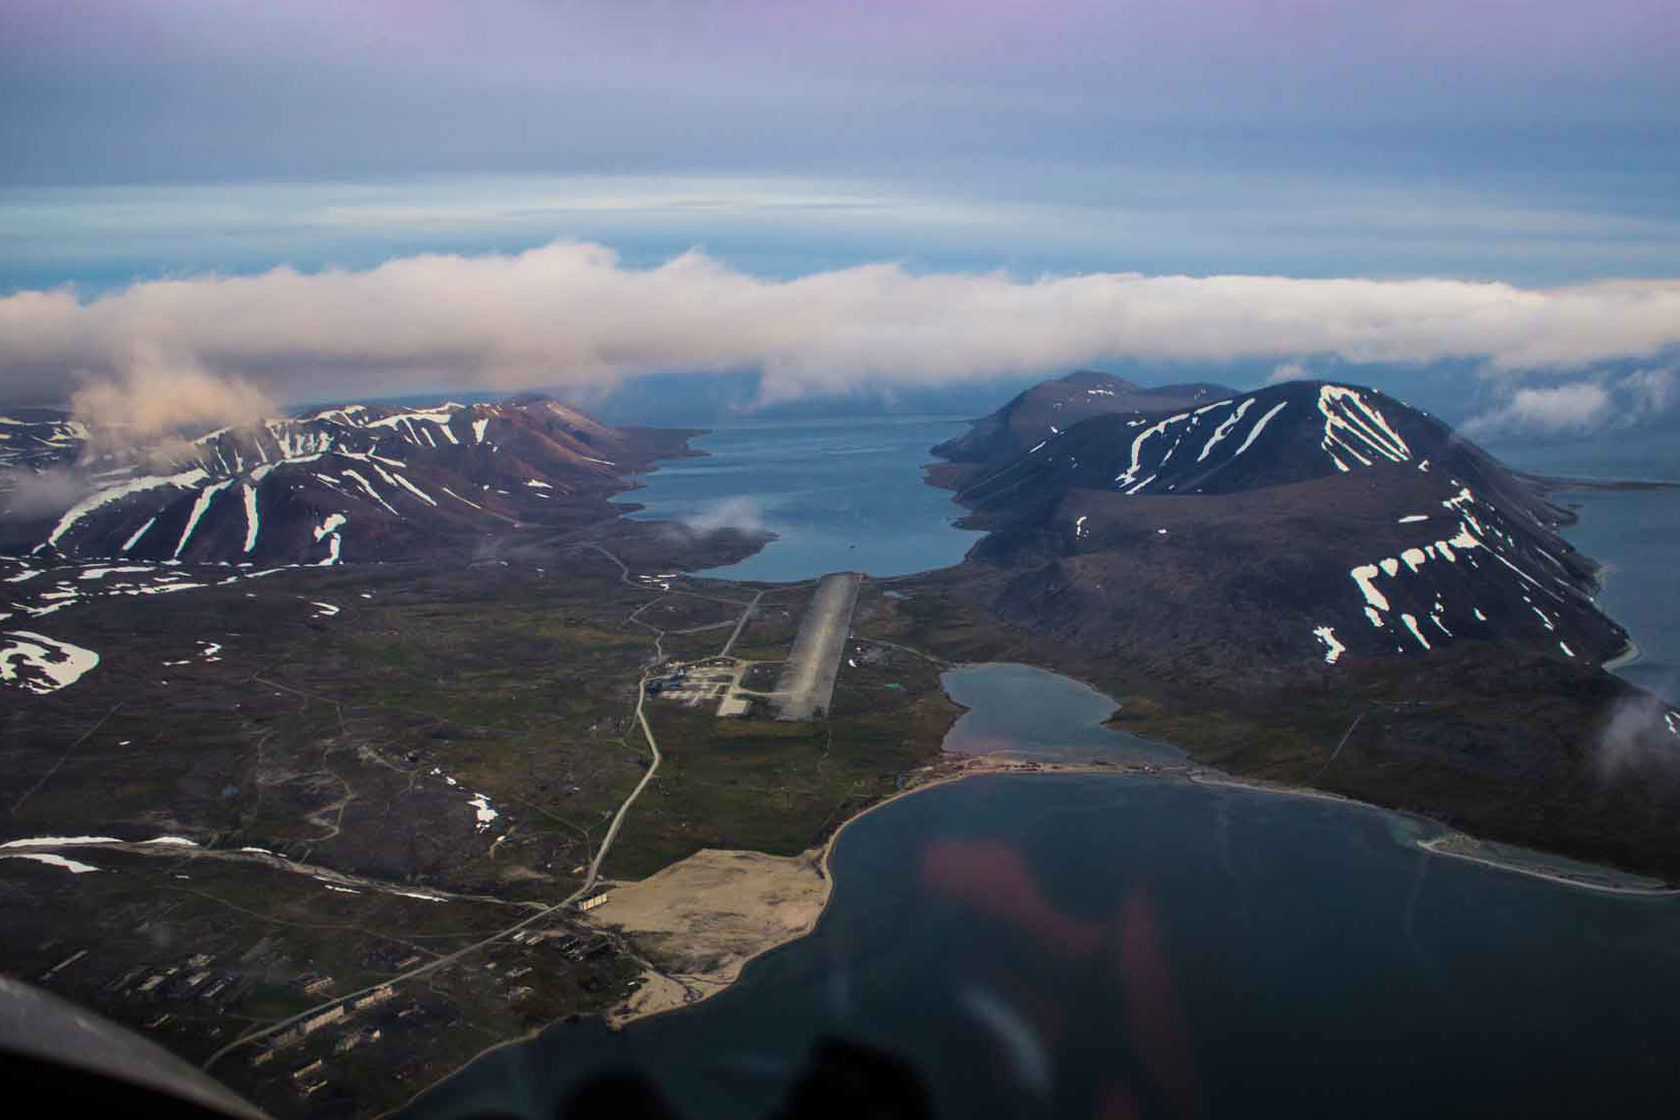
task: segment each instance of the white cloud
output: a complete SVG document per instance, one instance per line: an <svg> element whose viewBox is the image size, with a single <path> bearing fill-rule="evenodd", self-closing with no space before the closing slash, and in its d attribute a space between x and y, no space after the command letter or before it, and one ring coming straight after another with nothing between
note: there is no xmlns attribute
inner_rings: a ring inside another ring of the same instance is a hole
<svg viewBox="0 0 1680 1120"><path fill-rule="evenodd" d="M1609 780L1627 776L1670 777L1680 771L1680 752L1675 752L1667 718L1672 708L1658 696L1644 692L1636 692L1613 701L1608 707L1606 719L1600 733L1594 760L1600 777Z"/></svg>
<svg viewBox="0 0 1680 1120"><path fill-rule="evenodd" d="M695 532L702 534L709 534L725 529L733 529L744 533L755 534L767 531L762 504L758 500L748 497L735 497L715 503L694 514L681 518L682 523Z"/></svg>
<svg viewBox="0 0 1680 1120"><path fill-rule="evenodd" d="M1278 364L1270 373L1266 379L1267 384L1274 384L1310 378L1313 374L1299 363L1291 362Z"/></svg>
<svg viewBox="0 0 1680 1120"><path fill-rule="evenodd" d="M0 516L23 519L55 515L67 509L87 493L88 483L72 471L56 467L38 471L14 468L0 469Z"/></svg>
<svg viewBox="0 0 1680 1120"><path fill-rule="evenodd" d="M179 434L182 428L201 431L226 426L254 423L279 411L273 401L252 382L240 377L221 377L200 368L191 357L167 361L143 347L116 377L92 378L80 385L71 395L71 411L89 428L95 446L152 446Z"/></svg>
<svg viewBox="0 0 1680 1120"><path fill-rule="evenodd" d="M27 291L0 298L0 400L63 399L79 383L79 401L111 404L155 428L250 410L264 399L320 399L434 388L596 386L642 372L763 369L766 398L957 381L990 374L1046 372L1126 357L1192 360L1337 355L1351 362L1421 363L1462 356L1487 358L1496 369L1572 368L1607 359L1650 357L1680 343L1680 281L1605 282L1545 290L1458 280L1299 279L1273 276L1154 276L1114 272L1019 281L1001 273L915 273L895 264L876 264L778 280L750 276L695 251L648 269L631 269L600 244L559 242L516 255L405 257L366 271L331 270L307 275L285 268L245 277L206 276L146 282L84 302L69 290ZM1525 398L1518 412L1545 424L1553 398ZM1571 402L1557 397L1554 407L1571 416Z"/></svg>
<svg viewBox="0 0 1680 1120"><path fill-rule="evenodd" d="M1640 370L1617 381L1617 389L1628 396L1631 408L1640 416L1664 412L1680 398L1680 380L1674 368Z"/></svg>
<svg viewBox="0 0 1680 1120"><path fill-rule="evenodd" d="M1588 431L1604 425L1612 416L1613 404L1611 392L1602 385L1591 382L1578 382L1543 388L1519 388L1503 407L1473 419L1463 426L1471 434L1498 432L1531 432L1547 434Z"/></svg>
<svg viewBox="0 0 1680 1120"><path fill-rule="evenodd" d="M1680 398L1680 377L1673 368L1650 368L1619 376L1604 374L1596 378L1546 386L1508 386L1510 393L1504 404L1469 420L1463 427L1472 435L1505 432L1541 434L1579 434L1608 427L1623 428L1638 425L1670 409Z"/></svg>

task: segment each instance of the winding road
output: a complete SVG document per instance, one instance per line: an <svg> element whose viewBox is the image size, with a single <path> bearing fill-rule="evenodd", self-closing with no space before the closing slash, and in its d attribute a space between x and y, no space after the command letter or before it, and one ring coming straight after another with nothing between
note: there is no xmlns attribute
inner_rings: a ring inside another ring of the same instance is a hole
<svg viewBox="0 0 1680 1120"><path fill-rule="evenodd" d="M372 985L332 998L274 1023L248 1032L212 1054L201 1066L207 1071L228 1054L280 1033L336 1007L445 968L482 949L552 917L590 893L598 880L601 865L618 835L631 808L656 774L664 758L646 716L647 686L652 669L664 659L662 641L666 632L631 616L630 620L655 632L654 655L642 666L634 715L651 751L651 762L643 776L621 804L587 869L583 884L560 901L467 946ZM744 608L724 649L732 646L764 592L757 594L750 603L722 600ZM629 568L617 556L597 544L584 546L604 555L620 568L622 582L629 586L652 592L632 579Z"/></svg>

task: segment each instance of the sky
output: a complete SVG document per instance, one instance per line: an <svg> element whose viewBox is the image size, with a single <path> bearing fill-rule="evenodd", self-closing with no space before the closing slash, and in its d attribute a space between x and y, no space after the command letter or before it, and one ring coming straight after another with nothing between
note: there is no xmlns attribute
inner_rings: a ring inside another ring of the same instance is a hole
<svg viewBox="0 0 1680 1120"><path fill-rule="evenodd" d="M1670 408L1680 324L1680 3L1651 0L627 0L614 2L307 0L0 0L0 404L95 400L189 423L183 401L240 409L458 383L489 388L599 384L659 371L762 371L767 399L1146 361L1250 361L1279 377L1374 361L1396 369L1471 368L1484 423L1569 430Z"/></svg>

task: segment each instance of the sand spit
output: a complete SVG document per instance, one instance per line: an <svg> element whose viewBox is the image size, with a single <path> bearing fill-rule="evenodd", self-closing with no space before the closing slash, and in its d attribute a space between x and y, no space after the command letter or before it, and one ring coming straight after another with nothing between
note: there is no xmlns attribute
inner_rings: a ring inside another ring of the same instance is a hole
<svg viewBox="0 0 1680 1120"><path fill-rule="evenodd" d="M1499 844L1456 832L1417 842L1419 846L1434 854L1462 860L1571 887L1618 895L1669 897L1680 895L1680 890L1670 887L1661 880L1635 874L1604 866L1588 864L1542 852Z"/></svg>
<svg viewBox="0 0 1680 1120"><path fill-rule="evenodd" d="M704 849L639 882L614 885L600 905L588 911L586 922L624 935L653 966L632 998L608 1015L614 1026L704 999L733 983L748 960L810 932L820 918L832 886L822 867L820 849L789 859L756 852Z"/></svg>

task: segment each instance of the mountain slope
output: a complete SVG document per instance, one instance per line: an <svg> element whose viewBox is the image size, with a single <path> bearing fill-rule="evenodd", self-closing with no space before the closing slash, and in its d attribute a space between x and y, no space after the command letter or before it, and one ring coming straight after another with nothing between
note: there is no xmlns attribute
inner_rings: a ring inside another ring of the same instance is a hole
<svg viewBox="0 0 1680 1120"><path fill-rule="evenodd" d="M411 556L463 547L488 529L533 525L565 527L611 515L606 499L625 488L621 478L657 458L680 453L685 433L611 428L557 402L539 398L501 404L407 408L353 404L203 436L189 443L125 457L88 448L85 431L60 416L15 417L0 426L6 466L31 471L57 469L73 476L83 493L70 508L47 515L10 512L0 521L0 552L83 558L322 564Z"/></svg>
<svg viewBox="0 0 1680 1120"><path fill-rule="evenodd" d="M966 465L967 526L990 530L959 567L894 584L901 596L875 608L886 636L958 661L1017 660L1050 666L1117 697L1121 727L1183 747L1195 762L1248 778L1316 788L1430 816L1473 835L1680 879L1680 710L1602 668L1628 645L1627 634L1593 603L1595 566L1558 535L1572 516L1546 502L1547 481L1517 475L1428 415L1365 387L1293 382L1168 411L1092 416L1005 459Z"/></svg>
<svg viewBox="0 0 1680 1120"><path fill-rule="evenodd" d="M1197 407L1203 403L1232 395L1232 391L1213 384L1199 383L1146 388L1108 374L1094 371L1077 371L1061 378L1047 381L1021 393L991 415L973 422L969 431L932 449L936 455L956 464L983 464L1003 462L1089 417L1111 413L1135 414ZM954 483L963 479L968 472L956 471L945 481Z"/></svg>
<svg viewBox="0 0 1680 1120"><path fill-rule="evenodd" d="M1084 420L1000 464L984 464L957 496L974 510L973 525L998 530L975 551L978 558L1019 572L994 606L1001 616L1094 648L1114 648L1176 672L1193 670L1227 686L1265 687L1313 665L1345 667L1362 659L1429 656L1458 643L1493 642L1536 655L1595 667L1626 648L1626 633L1593 605L1594 567L1557 534L1568 515L1548 504L1539 490L1434 419L1374 390L1317 382L1294 382L1162 414L1104 414Z"/></svg>

